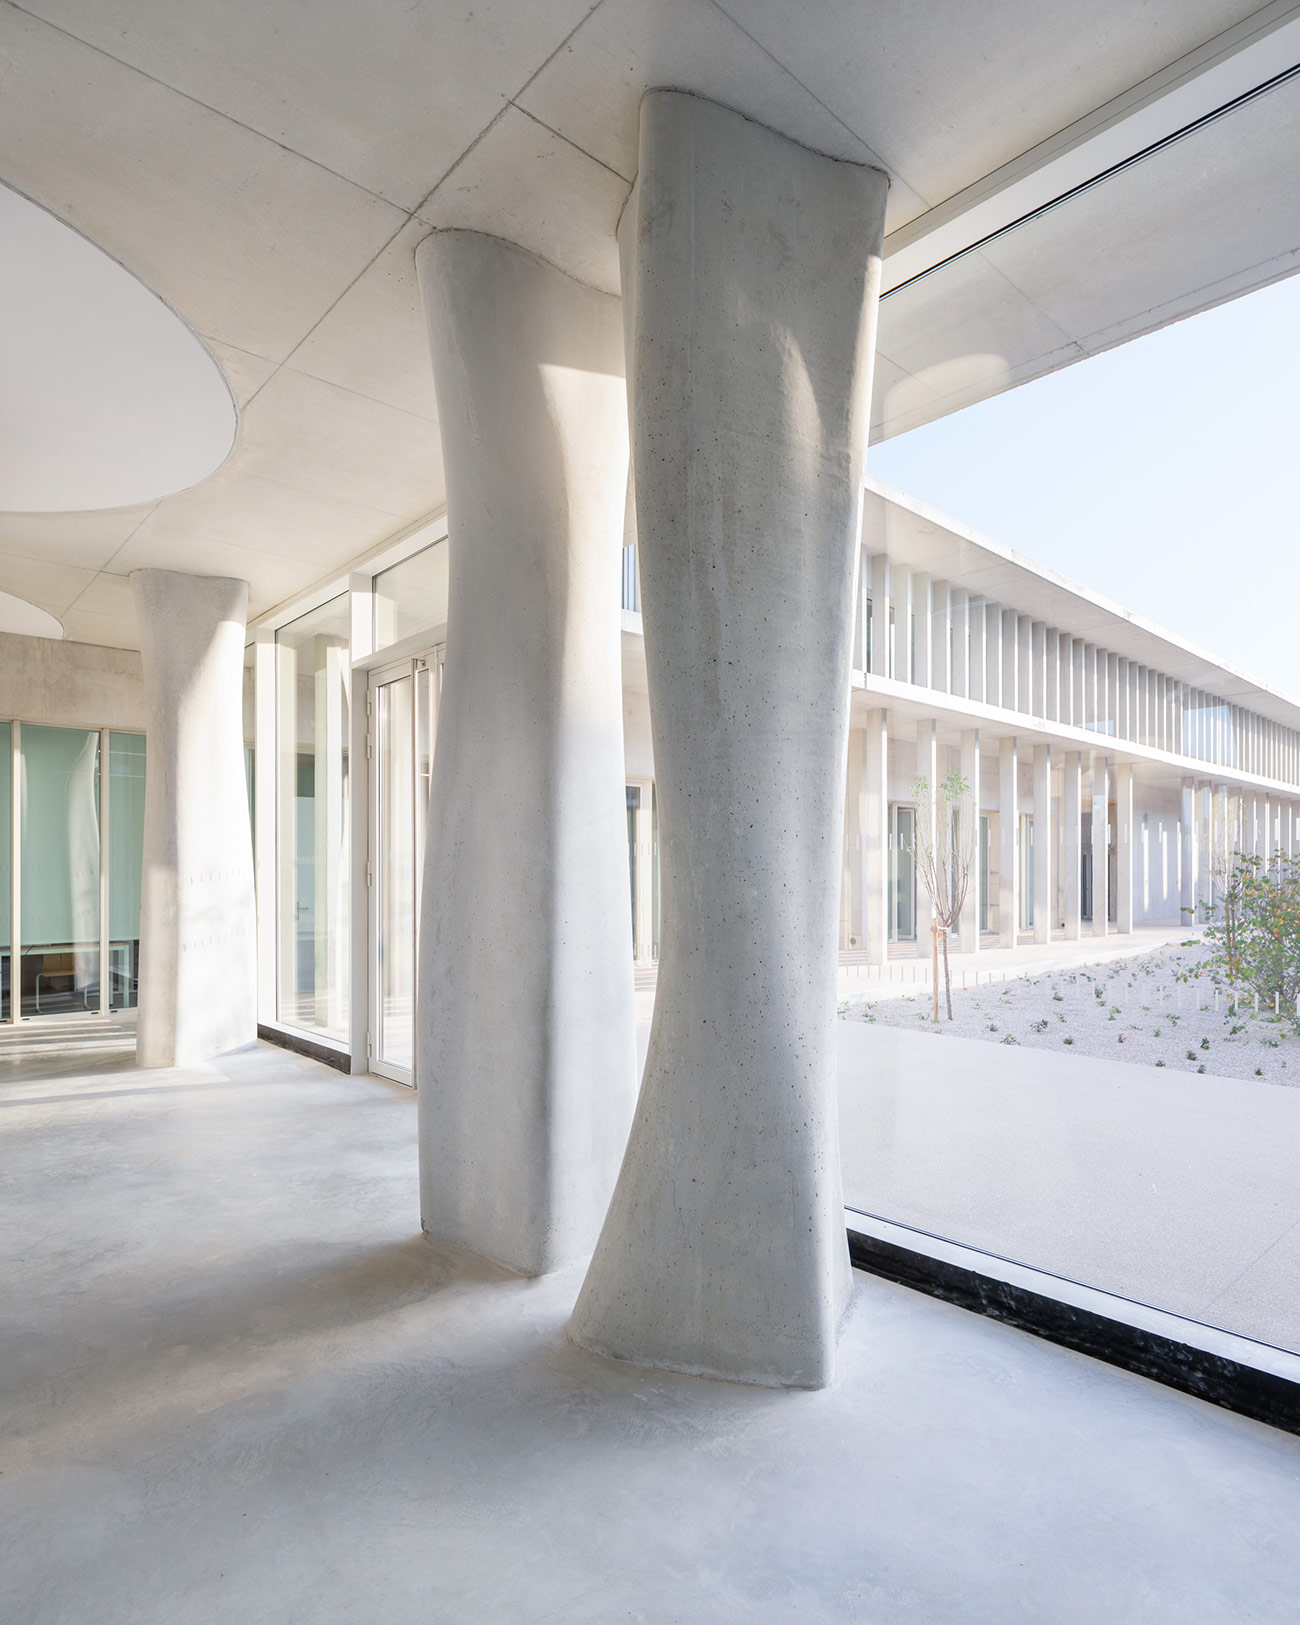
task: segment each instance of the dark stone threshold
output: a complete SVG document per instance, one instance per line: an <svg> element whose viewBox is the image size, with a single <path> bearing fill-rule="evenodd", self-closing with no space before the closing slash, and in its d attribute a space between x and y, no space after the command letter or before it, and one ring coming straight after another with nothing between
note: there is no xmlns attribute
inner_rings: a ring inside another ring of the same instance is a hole
<svg viewBox="0 0 1300 1625"><path fill-rule="evenodd" d="M257 1029L259 1039L271 1044L316 1060L344 1073L350 1073L352 1069L351 1055L301 1035L259 1024Z"/></svg>
<svg viewBox="0 0 1300 1625"><path fill-rule="evenodd" d="M1300 1384L1033 1291L849 1229L849 1252L854 1267L1013 1326L1046 1340L1154 1380L1208 1402L1294 1434L1300 1434Z"/></svg>

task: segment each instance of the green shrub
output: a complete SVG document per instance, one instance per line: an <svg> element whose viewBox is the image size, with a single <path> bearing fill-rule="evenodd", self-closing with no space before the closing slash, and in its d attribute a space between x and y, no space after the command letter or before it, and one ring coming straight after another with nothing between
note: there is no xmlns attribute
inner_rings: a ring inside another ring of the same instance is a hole
<svg viewBox="0 0 1300 1625"><path fill-rule="evenodd" d="M1207 919L1204 936L1212 949L1205 966L1255 993L1262 1004L1271 1004L1275 998L1293 1011L1300 992L1300 857L1275 856L1269 863L1257 855L1236 853L1223 878L1223 896L1215 918Z"/></svg>

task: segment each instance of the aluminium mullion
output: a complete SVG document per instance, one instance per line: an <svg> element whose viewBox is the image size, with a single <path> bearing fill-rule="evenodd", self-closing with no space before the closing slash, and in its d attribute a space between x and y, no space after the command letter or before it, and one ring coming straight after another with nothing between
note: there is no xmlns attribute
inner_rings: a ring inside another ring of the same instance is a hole
<svg viewBox="0 0 1300 1625"><path fill-rule="evenodd" d="M99 1014L106 1017L111 1011L111 989L109 923L109 878L110 862L109 839L110 795L110 730L100 729L99 762L100 864L99 883Z"/></svg>
<svg viewBox="0 0 1300 1625"><path fill-rule="evenodd" d="M10 937L10 998L9 1023L16 1024L21 1021L21 821L22 793L21 722L15 719L11 724L11 740Z"/></svg>

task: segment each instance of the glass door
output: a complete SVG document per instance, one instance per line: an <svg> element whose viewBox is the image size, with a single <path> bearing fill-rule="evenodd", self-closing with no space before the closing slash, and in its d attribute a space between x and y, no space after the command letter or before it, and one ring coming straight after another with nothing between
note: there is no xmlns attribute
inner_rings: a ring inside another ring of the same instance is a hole
<svg viewBox="0 0 1300 1625"><path fill-rule="evenodd" d="M416 962L424 842L428 811L441 658L439 651L375 671L370 678L369 715L371 774L371 806L369 859L371 968L370 1069L408 1084L413 1083Z"/></svg>

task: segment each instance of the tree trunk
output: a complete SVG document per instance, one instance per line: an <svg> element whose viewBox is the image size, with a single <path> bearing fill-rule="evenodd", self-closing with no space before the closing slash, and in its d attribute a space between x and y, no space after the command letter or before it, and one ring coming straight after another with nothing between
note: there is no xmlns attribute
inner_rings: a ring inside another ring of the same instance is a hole
<svg viewBox="0 0 1300 1625"><path fill-rule="evenodd" d="M948 949L948 934L945 930L943 937L943 956L947 1018L950 1022L953 1018L951 995L951 982Z"/></svg>
<svg viewBox="0 0 1300 1625"><path fill-rule="evenodd" d="M932 985L933 1019L937 1025L939 1019L938 955L938 943L940 928L936 920L932 920L931 926L932 944Z"/></svg>

